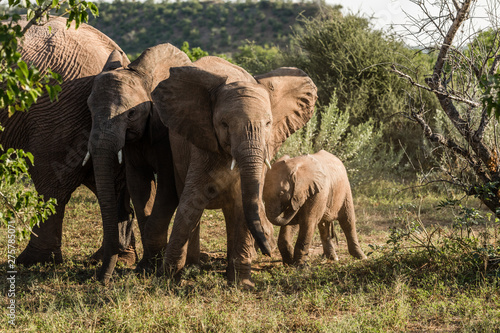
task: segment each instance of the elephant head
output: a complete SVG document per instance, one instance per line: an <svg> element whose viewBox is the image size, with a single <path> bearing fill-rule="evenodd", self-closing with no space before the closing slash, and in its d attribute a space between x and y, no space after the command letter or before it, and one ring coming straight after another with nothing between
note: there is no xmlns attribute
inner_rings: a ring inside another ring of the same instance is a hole
<svg viewBox="0 0 500 333"><path fill-rule="evenodd" d="M96 76L88 102L92 117L92 127L88 146L89 150L83 164L92 156L98 196L104 227L105 238L104 257L107 258L106 251L116 251L116 247L105 244L116 242L116 217L115 193L112 181L114 177L113 171L118 162L122 164L122 149L126 143L138 140L148 133L151 140L156 140L155 136L169 135L160 120L154 121L152 109L151 92L160 81L169 77L169 67L192 64L186 54L169 44L162 44L146 50L134 61L125 67L118 53L114 51L110 56L101 73ZM154 128L159 124L161 128Z"/></svg>
<svg viewBox="0 0 500 333"><path fill-rule="evenodd" d="M275 225L282 226L289 224L299 210L308 198L320 192L323 188L327 178L319 162L313 157L308 155L292 159L289 156L285 155L274 163L271 169L266 176L263 195L264 195L266 214L270 222Z"/></svg>
<svg viewBox="0 0 500 333"><path fill-rule="evenodd" d="M310 78L301 70L294 68L281 68L255 78L241 68L217 57L206 57L195 62L195 66L171 68L169 79L161 82L152 94L153 100L163 123L172 131L182 136L198 148L207 152L219 160L227 162L228 171L238 165L241 183L241 192L244 214L247 226L264 254L270 254L270 249L263 232L262 222L265 218L262 197L262 193L266 169L264 163L270 167L269 161L286 138L305 124L312 116L316 99L316 87Z"/></svg>

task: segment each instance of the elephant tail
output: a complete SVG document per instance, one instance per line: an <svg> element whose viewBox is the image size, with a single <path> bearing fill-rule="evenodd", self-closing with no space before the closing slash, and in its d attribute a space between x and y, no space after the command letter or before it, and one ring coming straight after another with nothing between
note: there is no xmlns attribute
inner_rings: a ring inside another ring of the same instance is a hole
<svg viewBox="0 0 500 333"><path fill-rule="evenodd" d="M330 231L329 229L330 235L329 234L330 238L331 239L335 239L336 245L339 246L339 243L337 233L335 231L334 224L332 221L330 224Z"/></svg>

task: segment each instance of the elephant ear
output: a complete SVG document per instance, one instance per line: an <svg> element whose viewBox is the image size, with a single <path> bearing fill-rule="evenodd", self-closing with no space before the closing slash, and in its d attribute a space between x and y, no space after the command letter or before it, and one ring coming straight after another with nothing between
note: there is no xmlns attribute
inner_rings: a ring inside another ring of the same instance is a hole
<svg viewBox="0 0 500 333"><path fill-rule="evenodd" d="M109 56L104 66L102 71L105 72L118 69L118 68L122 68L124 65L123 56L121 51L115 49Z"/></svg>
<svg viewBox="0 0 500 333"><path fill-rule="evenodd" d="M128 65L128 69L135 71L144 78L145 88L149 91L153 91L160 81L168 78L170 74L170 67L187 66L192 64L188 56L183 52L174 46L168 43L165 43L146 49L138 58Z"/></svg>
<svg viewBox="0 0 500 333"><path fill-rule="evenodd" d="M293 159L298 162L293 167L291 174L291 183L294 184L293 193L291 203L293 210L298 210L305 202L309 198L323 190L326 179L326 175L319 161L310 155L307 155Z"/></svg>
<svg viewBox="0 0 500 333"><path fill-rule="evenodd" d="M317 89L312 80L308 77L306 73L299 69L291 67L282 67L265 74L255 76L258 82L264 86L269 92L273 117L273 137L270 143L270 150L271 156L274 156L284 141L292 134L299 129L303 127L312 116L314 111L314 107L317 97Z"/></svg>
<svg viewBox="0 0 500 333"><path fill-rule="evenodd" d="M290 158L290 156L288 155L283 155L283 156L276 160L274 163L276 163L289 160Z"/></svg>
<svg viewBox="0 0 500 333"><path fill-rule="evenodd" d="M226 82L226 77L213 74L196 67L177 67L170 70L170 75L168 79L160 82L152 94L154 105L163 123L172 131L182 136L199 148L214 152L218 152L219 146L213 125L212 100L212 95L221 86Z"/></svg>

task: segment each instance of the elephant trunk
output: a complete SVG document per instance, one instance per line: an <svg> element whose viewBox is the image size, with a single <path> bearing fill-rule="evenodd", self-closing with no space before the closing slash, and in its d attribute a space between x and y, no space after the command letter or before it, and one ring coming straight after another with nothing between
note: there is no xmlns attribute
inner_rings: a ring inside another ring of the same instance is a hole
<svg viewBox="0 0 500 333"><path fill-rule="evenodd" d="M291 205L287 207L284 211L281 210L281 206L278 200L278 202L272 204L270 203L266 203L266 211L268 219L273 225L279 226L283 226L288 225L295 216L298 210L294 210Z"/></svg>
<svg viewBox="0 0 500 333"><path fill-rule="evenodd" d="M99 274L99 279L107 283L111 276L117 261L119 252L125 250L129 245L131 233L131 223L123 216L119 216L120 208L118 203L122 201L117 190L115 185L117 166L117 160L119 163L121 148L116 142L119 141L113 133L103 133L93 129L90 137L89 148L93 161L98 201L101 209L101 213L103 224L103 262L101 270Z"/></svg>
<svg viewBox="0 0 500 333"><path fill-rule="evenodd" d="M114 173L116 160L116 155L111 151L107 153L99 150L92 154L94 163L94 170L96 182L98 201L101 209L101 213L103 224L103 262L99 278L106 283L110 278L116 264L120 247L119 240L118 217L118 208L116 204L115 179Z"/></svg>
<svg viewBox="0 0 500 333"><path fill-rule="evenodd" d="M260 214L260 212L264 212L262 201L263 177L264 155L263 150L255 147L260 147L252 142L247 142L247 148L239 149L239 154L235 157L240 169L241 187L243 209L246 222L248 228L255 239L263 254L270 256L272 250L266 238Z"/></svg>

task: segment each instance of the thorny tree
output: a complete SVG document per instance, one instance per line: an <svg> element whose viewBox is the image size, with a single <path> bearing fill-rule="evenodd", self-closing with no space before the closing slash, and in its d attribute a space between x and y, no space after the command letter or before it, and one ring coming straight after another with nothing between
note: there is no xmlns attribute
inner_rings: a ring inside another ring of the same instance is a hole
<svg viewBox="0 0 500 333"><path fill-rule="evenodd" d="M500 32L498 23L499 5L498 0L431 0L410 0L420 7L423 16L411 17L412 24L405 27L409 34L422 50L436 55L433 73L427 73L422 83L419 71L412 71L396 64L392 66L392 70L403 78L408 80L415 89L417 94L423 89L433 92L439 101L442 110L428 110L424 108L409 110L408 117L420 125L426 138L435 144L439 149L433 150L440 152L440 167L446 175L447 180L460 187L469 195L475 195L498 216L500 215L500 168L498 120L490 111L492 103L485 103L487 94L496 91L498 85L494 86L499 73L500 55ZM439 113L444 115L440 121Z"/></svg>

